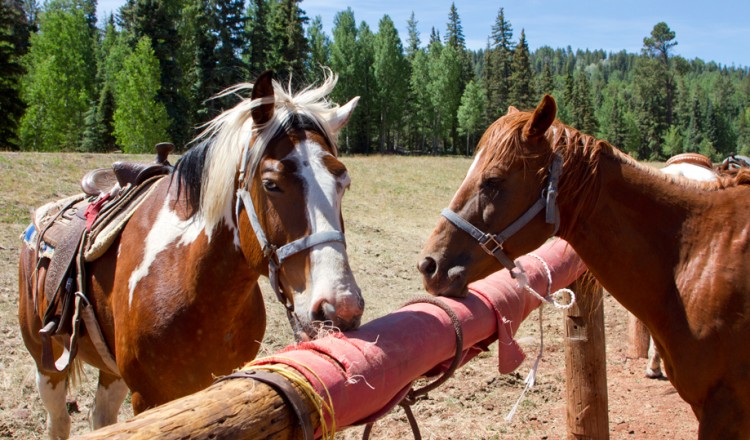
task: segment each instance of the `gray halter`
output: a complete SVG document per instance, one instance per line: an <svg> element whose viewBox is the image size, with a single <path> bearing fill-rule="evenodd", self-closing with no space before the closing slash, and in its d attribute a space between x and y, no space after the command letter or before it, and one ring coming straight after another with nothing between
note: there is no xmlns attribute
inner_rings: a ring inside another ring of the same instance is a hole
<svg viewBox="0 0 750 440"><path fill-rule="evenodd" d="M501 232L497 234L486 233L477 228L450 209L445 207L440 214L443 216L458 228L472 236L477 241L484 251L493 256L505 267L509 270L514 279L516 274L514 270L516 266L503 250L503 243L530 222L542 209L546 209L546 223L554 225L553 236L559 228L559 209L556 202L559 178L562 170L562 158L558 153L554 153L550 167L547 186L542 192L541 197L522 215Z"/></svg>
<svg viewBox="0 0 750 440"><path fill-rule="evenodd" d="M295 254L320 244L331 242L341 242L345 244L345 237L342 231L323 231L314 233L281 246L274 245L269 242L258 218L249 190L245 188L244 184L249 152L249 145L244 146L243 158L238 179L237 201L235 208L235 218L239 224L239 215L243 204L264 256L269 262L269 281L279 301L285 306L290 322L295 330L295 335L300 323L295 324L292 317L294 310L294 303L287 301L283 294L278 277L278 272L285 259ZM252 171L248 176L248 183L252 175Z"/></svg>

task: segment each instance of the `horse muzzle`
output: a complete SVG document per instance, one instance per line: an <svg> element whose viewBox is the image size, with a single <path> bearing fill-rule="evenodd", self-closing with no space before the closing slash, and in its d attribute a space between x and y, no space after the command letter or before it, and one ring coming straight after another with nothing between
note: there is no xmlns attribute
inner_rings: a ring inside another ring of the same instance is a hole
<svg viewBox="0 0 750 440"><path fill-rule="evenodd" d="M314 305L312 312L312 321L322 322L324 327L328 326L344 331L357 329L361 323L361 318L364 311L364 300L359 291L337 295L333 302L326 299L322 299Z"/></svg>
<svg viewBox="0 0 750 440"><path fill-rule="evenodd" d="M446 270L443 269L437 259L429 255L422 258L417 267L421 273L423 278L423 285L426 291L431 294L437 296L460 297L464 297L468 294L467 285L466 267L460 266L453 266Z"/></svg>

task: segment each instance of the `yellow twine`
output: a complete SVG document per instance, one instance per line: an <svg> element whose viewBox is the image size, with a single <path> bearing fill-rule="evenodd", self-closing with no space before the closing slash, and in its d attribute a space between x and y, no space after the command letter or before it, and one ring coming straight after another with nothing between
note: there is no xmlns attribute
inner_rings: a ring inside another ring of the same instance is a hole
<svg viewBox="0 0 750 440"><path fill-rule="evenodd" d="M279 356L274 356L275 359L285 359L303 367L318 380L325 392L327 401L322 398L316 391L310 383L302 374L284 367L278 364L271 364L257 365L258 360L246 364L241 370L263 370L272 372L280 375L300 388L310 402L315 406L315 410L319 416L322 438L333 440L336 432L336 421L332 398L325 384L318 374L309 367L295 360ZM329 413L331 420L331 425L329 429L326 419L325 412Z"/></svg>

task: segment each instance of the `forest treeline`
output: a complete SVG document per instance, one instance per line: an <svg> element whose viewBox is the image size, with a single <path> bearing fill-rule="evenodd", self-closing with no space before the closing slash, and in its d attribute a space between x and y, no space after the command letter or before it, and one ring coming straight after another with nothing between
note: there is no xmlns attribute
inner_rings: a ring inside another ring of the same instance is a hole
<svg viewBox="0 0 750 440"><path fill-rule="evenodd" d="M150 152L156 142L170 141L185 150L201 125L238 101L233 95L210 99L225 88L241 82L251 82L263 70L275 69L278 78L296 88L320 81L327 65L340 79L331 99L340 103L360 95L359 107L340 139L340 149L347 153L470 154L483 130L511 106L532 108L546 92L557 98L561 121L608 141L639 159L662 159L681 152L701 152L716 160L733 152L750 153L750 77L748 67L725 66L699 59L688 60L677 54L678 37L665 22L656 23L639 53L543 47L531 52L523 29L516 33L502 6L497 11L484 50L467 50L459 12L453 3L446 15L446 27L420 36L417 16L412 12L403 42L392 19L384 14L376 29L356 20L353 8L336 13L331 35L324 33L321 17L307 18L301 0L128 0L116 14L97 22L97 0L49 0L42 6L35 0L0 0L0 150Z"/></svg>

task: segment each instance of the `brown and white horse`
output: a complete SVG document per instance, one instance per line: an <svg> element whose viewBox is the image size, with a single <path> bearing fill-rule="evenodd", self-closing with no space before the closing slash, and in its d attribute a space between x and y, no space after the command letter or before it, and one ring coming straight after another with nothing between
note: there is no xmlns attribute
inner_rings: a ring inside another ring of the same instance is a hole
<svg viewBox="0 0 750 440"><path fill-rule="evenodd" d="M682 398L690 404L699 422L699 439L748 439L750 434L750 263L747 257L750 246L750 173L740 170L735 178L720 178L718 182L695 182L665 174L638 163L606 142L581 133L555 119L557 107L553 98L546 95L533 113L510 109L507 115L494 122L480 140L475 159L465 179L425 245L418 265L426 290L437 295L459 295L466 291L466 284L483 277L503 265L516 272L513 259L537 248L554 233L568 241L603 286L648 327L663 357L667 375Z"/></svg>
<svg viewBox="0 0 750 440"><path fill-rule="evenodd" d="M100 323L104 339L116 361L117 371L109 370L86 334L80 339L78 358L101 370L91 421L94 429L114 422L129 388L135 414L209 386L217 375L224 375L256 356L265 331L266 318L263 300L257 281L260 275L269 275L286 307L298 337L312 338L322 323L345 330L358 327L365 304L351 271L343 239L342 198L350 182L346 167L337 159L336 134L347 122L358 98L339 108L325 100L335 85L336 76L329 76L319 88L308 88L296 94L282 88L267 71L254 84L234 87L231 94L252 88L252 99L245 99L210 122L198 143L181 158L171 176L160 180L159 185L129 221L119 238L104 256L86 265L86 292ZM37 384L47 412L50 438L68 438L71 422L65 407L68 372L56 373L41 369L40 315L35 310L32 288L37 263L33 249L23 249L19 267L19 319L24 342L38 366ZM37 275L43 279L46 265L43 260ZM44 291L38 293L44 311ZM55 355L59 355L62 347L55 345Z"/></svg>

